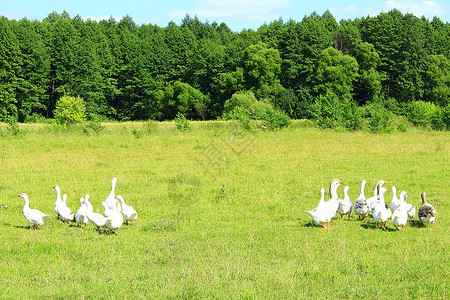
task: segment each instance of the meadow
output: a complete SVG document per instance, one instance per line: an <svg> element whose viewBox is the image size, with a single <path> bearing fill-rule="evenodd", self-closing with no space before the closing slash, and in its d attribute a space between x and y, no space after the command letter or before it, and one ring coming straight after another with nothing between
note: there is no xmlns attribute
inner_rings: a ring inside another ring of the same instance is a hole
<svg viewBox="0 0 450 300"><path fill-rule="evenodd" d="M296 121L289 127L277 132L266 131L244 132L235 122L193 122L193 129L185 132L177 130L174 123L131 123L109 124L97 132L79 125L67 128L53 125L20 125L27 133L22 136L10 136L4 126L0 128L0 299L44 298L58 299L109 298L142 299L213 299L343 299L449 299L449 250L450 133L411 128L406 132L382 134L320 130L306 122ZM359 196L361 179L367 180L366 195L372 195L372 188L380 178L388 181L386 197L390 203L392 185L409 193L408 201L420 207L420 192L427 191L427 200L439 211L435 228L420 226L416 219L410 222L402 232L395 230L390 220L386 230L377 229L371 217L361 221L353 214L350 220L337 218L331 221L332 231L316 227L304 211L315 207L320 199L320 187L327 188L332 178L340 178L344 183L337 191L343 198L343 186L350 185L349 194L353 202ZM75 210L79 208L79 198L88 193L95 210L103 211L100 204L109 193L113 176L118 177L116 192L139 212L137 224L123 225L118 235L99 234L91 223L86 229L58 221L53 210L56 194L52 187L57 184L68 197L68 205ZM23 191L29 195L31 206L51 215L39 231L31 230L22 214L23 200L16 196Z"/></svg>

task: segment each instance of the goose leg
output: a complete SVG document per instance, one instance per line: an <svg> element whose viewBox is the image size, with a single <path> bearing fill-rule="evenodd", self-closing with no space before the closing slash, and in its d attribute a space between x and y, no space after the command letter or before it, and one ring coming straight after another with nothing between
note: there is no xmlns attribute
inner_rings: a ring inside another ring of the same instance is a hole
<svg viewBox="0 0 450 300"><path fill-rule="evenodd" d="M434 229L434 222L430 223L432 224L432 229Z"/></svg>

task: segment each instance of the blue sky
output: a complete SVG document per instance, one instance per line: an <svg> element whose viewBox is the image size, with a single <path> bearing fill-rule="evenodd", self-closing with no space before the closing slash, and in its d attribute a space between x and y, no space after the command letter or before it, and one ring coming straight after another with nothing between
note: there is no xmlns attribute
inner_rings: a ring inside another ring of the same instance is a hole
<svg viewBox="0 0 450 300"><path fill-rule="evenodd" d="M443 22L449 22L450 16L450 0L359 0L311 0L307 1L289 0L156 0L152 1L132 0L123 1L105 0L77 0L73 1L53 0L0 0L0 14L10 19L19 19L42 20L50 13L54 11L60 13L65 10L72 17L77 15L95 20L107 19L112 16L118 21L124 16L129 15L138 25L151 23L164 27L172 20L177 24L188 14L192 17L196 16L203 22L224 22L234 31L239 31L243 29L256 29L261 25L281 18L286 21L290 19L301 21L303 17L315 11L320 14L329 9L337 21L344 19L352 19L369 15L373 16L382 11L387 12L395 7L404 13L412 13L418 16L424 16L430 19L437 15Z"/></svg>

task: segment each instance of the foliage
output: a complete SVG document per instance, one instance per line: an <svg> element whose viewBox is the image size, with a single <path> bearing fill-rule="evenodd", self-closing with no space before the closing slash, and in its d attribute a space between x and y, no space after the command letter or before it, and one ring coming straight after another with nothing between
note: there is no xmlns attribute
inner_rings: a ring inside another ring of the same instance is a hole
<svg viewBox="0 0 450 300"><path fill-rule="evenodd" d="M244 91L251 91L260 102L269 102L292 118L312 118L311 106L330 93L335 94L348 107L337 127L358 128L357 106L378 102L398 116L412 101L427 101L443 108L447 106L450 93L449 65L450 53L450 25L436 17L431 20L402 13L396 9L373 16L337 21L328 10L321 15L314 12L300 20L276 20L255 30L232 32L226 24L203 22L188 16L178 25L171 21L165 28L150 24L137 25L129 15L117 21L113 18L98 22L70 16L67 12L52 12L42 21L0 19L0 122L12 117L20 122L41 121L37 116L52 118L58 100L65 95L79 95L85 102L87 119L93 116L122 121L133 120L173 120L179 112L191 120L217 119L224 115L225 102L235 94Z"/></svg>
<svg viewBox="0 0 450 300"><path fill-rule="evenodd" d="M280 129L288 126L291 124L291 120L289 116L285 113L277 109L270 109L268 110L267 110L263 118L263 125L273 131L276 131Z"/></svg>
<svg viewBox="0 0 450 300"><path fill-rule="evenodd" d="M174 119L176 126L177 129L181 131L188 131L192 129L192 125L190 123L182 113L178 113L175 119Z"/></svg>
<svg viewBox="0 0 450 300"><path fill-rule="evenodd" d="M56 106L54 113L55 118L58 124L64 125L71 124L83 123L86 119L86 108L84 100L80 97L63 96L57 101Z"/></svg>
<svg viewBox="0 0 450 300"><path fill-rule="evenodd" d="M370 131L376 133L388 133L393 131L394 127L392 123L393 118L393 114L383 106L379 103L375 102L365 106L365 110L366 110L368 114L369 122L368 126ZM400 131L406 130L406 127L402 122L403 126L399 126Z"/></svg>
<svg viewBox="0 0 450 300"><path fill-rule="evenodd" d="M234 119L238 119L241 115L245 115L249 118L255 120L262 120L264 117L267 110L272 109L272 105L266 100L258 101L252 91L247 91L245 92L240 92L236 93L229 99L225 102L224 107L224 111L223 116L225 120Z"/></svg>
<svg viewBox="0 0 450 300"><path fill-rule="evenodd" d="M410 122L417 126L428 128L432 127L432 124L436 122L439 116L438 107L433 103L421 101L413 101L407 105L407 110L406 114Z"/></svg>
<svg viewBox="0 0 450 300"><path fill-rule="evenodd" d="M11 118L10 118L7 123L7 129L10 133L12 136L21 137L25 135L26 131L22 129L20 129L17 121Z"/></svg>
<svg viewBox="0 0 450 300"><path fill-rule="evenodd" d="M159 99L164 115L170 119L173 119L179 113L184 115L189 118L196 119L205 119L207 116L207 106L209 101L208 97L204 96L200 91L192 87L188 84L177 81L174 84L167 87L164 92L161 99Z"/></svg>
<svg viewBox="0 0 450 300"><path fill-rule="evenodd" d="M340 99L337 95L330 91L329 91L324 95L320 95L310 107L310 113L313 118L321 128L330 128L335 129L341 127L353 130L359 130L362 126L362 118L361 113L357 106L349 100L345 99Z"/></svg>

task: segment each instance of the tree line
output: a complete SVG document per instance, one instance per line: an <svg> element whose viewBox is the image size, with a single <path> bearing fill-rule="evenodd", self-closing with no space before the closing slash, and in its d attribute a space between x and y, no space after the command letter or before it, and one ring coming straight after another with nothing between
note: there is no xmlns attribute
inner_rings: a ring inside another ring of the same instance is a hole
<svg viewBox="0 0 450 300"><path fill-rule="evenodd" d="M0 19L0 121L14 120L25 122L41 117L51 118L57 102L62 96L78 96L85 100L87 116L91 119L140 120L146 119L172 120L180 113L190 120L216 119L223 116L225 103L237 93L251 93L259 100L267 102L292 118L315 118L329 125L336 114L351 128L358 110L365 107L378 107L401 116L411 102L423 101L441 108L449 107L450 83L450 26L436 17L430 20L393 10L376 16L337 22L328 10L322 15L313 13L299 21L279 19L256 29L234 32L225 24L202 22L187 15L179 25L171 22L165 28L150 24L136 25L129 15L118 21L112 18L98 22L70 16L66 13L51 13L42 21Z"/></svg>

